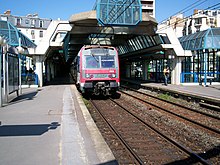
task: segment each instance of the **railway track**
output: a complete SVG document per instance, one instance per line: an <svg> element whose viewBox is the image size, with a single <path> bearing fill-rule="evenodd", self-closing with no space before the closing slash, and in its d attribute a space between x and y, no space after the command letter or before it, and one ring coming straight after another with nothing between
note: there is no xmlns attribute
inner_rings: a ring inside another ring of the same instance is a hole
<svg viewBox="0 0 220 165"><path fill-rule="evenodd" d="M154 96L151 96L142 92L140 92L132 90L132 93L128 93L123 91L119 91L122 93L137 100L145 103L151 108L155 108L162 111L170 114L194 124L206 130L207 131L220 135L220 117L216 116L193 109L176 103L170 102L166 100L161 99Z"/></svg>
<svg viewBox="0 0 220 165"><path fill-rule="evenodd" d="M198 154L194 152L189 148L184 146L180 143L173 139L168 136L160 130L153 124L141 115L134 112L133 108L127 103L120 99L115 100L111 99L105 100L91 100L91 102L94 106L99 114L110 130L114 132L114 136L117 136L117 140L117 144L121 143L120 151L123 147L129 154L128 158L125 157L126 163L122 160L119 164L166 164L170 163L183 164L212 164L203 158ZM112 140L112 135L110 139ZM114 141L116 141L113 137Z"/></svg>

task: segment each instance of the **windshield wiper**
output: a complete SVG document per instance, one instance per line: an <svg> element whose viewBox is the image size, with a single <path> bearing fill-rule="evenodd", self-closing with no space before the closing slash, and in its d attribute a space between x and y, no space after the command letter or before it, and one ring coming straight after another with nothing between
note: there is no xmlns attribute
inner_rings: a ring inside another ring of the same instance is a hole
<svg viewBox="0 0 220 165"><path fill-rule="evenodd" d="M91 54L91 56L97 61L95 62L99 62L97 58L96 60L96 57L93 55L95 54Z"/></svg>

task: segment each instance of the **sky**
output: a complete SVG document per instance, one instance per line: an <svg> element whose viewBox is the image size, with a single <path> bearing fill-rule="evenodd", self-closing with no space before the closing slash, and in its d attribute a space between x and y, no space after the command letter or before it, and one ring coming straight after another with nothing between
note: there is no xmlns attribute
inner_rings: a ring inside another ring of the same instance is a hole
<svg viewBox="0 0 220 165"><path fill-rule="evenodd" d="M92 9L94 5L96 0L0 0L0 12L2 15L5 11L10 9L12 15L22 16L26 16L28 14L33 14L38 13L39 17L42 18L46 18L53 19L55 20L59 18L62 20L69 20L70 16L74 14L91 10ZM156 20L159 22L177 13L195 2L199 1L199 0L155 0L156 2ZM218 0L200 0L200 2L205 2L200 5L195 7L195 8L204 9L208 7L218 3L220 1ZM193 10L191 10L185 15L187 16L191 14L193 14Z"/></svg>

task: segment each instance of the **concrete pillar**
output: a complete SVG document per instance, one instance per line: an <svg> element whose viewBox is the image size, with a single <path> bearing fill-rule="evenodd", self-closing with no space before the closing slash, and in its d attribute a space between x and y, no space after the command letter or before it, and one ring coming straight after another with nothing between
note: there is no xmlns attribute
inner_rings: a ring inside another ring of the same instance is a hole
<svg viewBox="0 0 220 165"><path fill-rule="evenodd" d="M52 65L50 65L51 71L51 76L53 80L55 77L55 65L53 63L49 63Z"/></svg>
<svg viewBox="0 0 220 165"><path fill-rule="evenodd" d="M171 72L171 84L179 85L180 84L181 76L181 65L182 65L181 63L184 58L182 57L175 57L172 61L171 65L172 69Z"/></svg>
<svg viewBox="0 0 220 165"><path fill-rule="evenodd" d="M131 76L131 66L127 64L126 67L126 78L130 78Z"/></svg>
<svg viewBox="0 0 220 165"><path fill-rule="evenodd" d="M41 87L43 86L43 56L37 56L35 57L36 59L36 68L35 72L38 76L38 86Z"/></svg>
<svg viewBox="0 0 220 165"><path fill-rule="evenodd" d="M26 65L28 71L32 66L32 59L30 57L26 57ZM32 67L32 69L33 69L33 68Z"/></svg>
<svg viewBox="0 0 220 165"><path fill-rule="evenodd" d="M47 78L46 79L48 82L51 81L51 76L50 78L51 73L50 66L50 61L46 61L46 76Z"/></svg>
<svg viewBox="0 0 220 165"><path fill-rule="evenodd" d="M149 61L148 60L144 60L143 63L143 77L142 75L143 79L144 80L148 80L148 76L149 72L148 74Z"/></svg>

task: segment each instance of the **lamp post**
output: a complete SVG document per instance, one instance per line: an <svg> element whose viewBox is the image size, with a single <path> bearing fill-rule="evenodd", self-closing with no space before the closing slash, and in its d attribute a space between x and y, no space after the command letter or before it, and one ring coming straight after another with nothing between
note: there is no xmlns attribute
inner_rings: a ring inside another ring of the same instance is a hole
<svg viewBox="0 0 220 165"><path fill-rule="evenodd" d="M2 80L3 82L2 78L3 80L2 73L2 60L3 52L3 48L6 44L6 40L2 37L0 35L0 107L1 107L3 103L2 98Z"/></svg>
<svg viewBox="0 0 220 165"><path fill-rule="evenodd" d="M217 50L216 56L220 57L220 49L218 52Z"/></svg>
<svg viewBox="0 0 220 165"><path fill-rule="evenodd" d="M206 50L203 51L204 57L204 85L206 88L207 84L207 64L208 66L207 61L207 54Z"/></svg>
<svg viewBox="0 0 220 165"><path fill-rule="evenodd" d="M21 55L25 53L25 51L23 47L21 47L21 38L19 38L19 46L17 48L19 55L18 59L19 61L19 92L18 90L20 96L21 92L22 94L22 89L21 74Z"/></svg>

